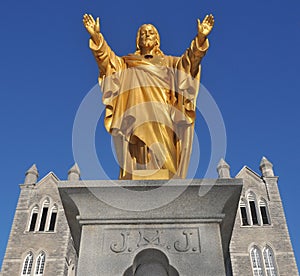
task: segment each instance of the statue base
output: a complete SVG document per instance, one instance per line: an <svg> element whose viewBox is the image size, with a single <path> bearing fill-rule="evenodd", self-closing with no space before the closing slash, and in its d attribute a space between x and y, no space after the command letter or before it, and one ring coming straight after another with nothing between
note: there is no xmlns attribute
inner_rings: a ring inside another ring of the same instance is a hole
<svg viewBox="0 0 300 276"><path fill-rule="evenodd" d="M157 180L139 181L135 180L125 181L60 181L59 190L76 249L79 257L78 262L77 275L99 275L110 276L121 275L125 276L152 275L219 275L227 275L230 268L229 257L229 245L235 217L242 187L242 179L210 179L178 180L167 181Z"/></svg>
<svg viewBox="0 0 300 276"><path fill-rule="evenodd" d="M133 180L166 180L171 178L169 171L170 170L165 169L161 169L159 170L133 170L132 179Z"/></svg>

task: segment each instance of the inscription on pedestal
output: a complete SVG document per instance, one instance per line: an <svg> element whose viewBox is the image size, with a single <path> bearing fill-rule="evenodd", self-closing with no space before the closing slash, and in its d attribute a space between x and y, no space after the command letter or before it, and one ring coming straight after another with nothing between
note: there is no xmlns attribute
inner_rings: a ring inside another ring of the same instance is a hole
<svg viewBox="0 0 300 276"><path fill-rule="evenodd" d="M200 253L200 240L199 229L195 227L196 228L159 228L131 229L105 229L103 239L103 251L107 254L133 253L135 251L142 248L153 247L162 248L171 253Z"/></svg>

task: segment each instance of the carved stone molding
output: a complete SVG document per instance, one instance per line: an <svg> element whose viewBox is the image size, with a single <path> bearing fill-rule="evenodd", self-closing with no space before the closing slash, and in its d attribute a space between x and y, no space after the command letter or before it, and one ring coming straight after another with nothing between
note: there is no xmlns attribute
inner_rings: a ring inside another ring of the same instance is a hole
<svg viewBox="0 0 300 276"><path fill-rule="evenodd" d="M103 237L103 251L111 254L128 253L132 253L139 249L150 247L155 247L163 249L171 253L200 253L200 236L199 229L196 227L186 228L155 228L133 229L105 229Z"/></svg>

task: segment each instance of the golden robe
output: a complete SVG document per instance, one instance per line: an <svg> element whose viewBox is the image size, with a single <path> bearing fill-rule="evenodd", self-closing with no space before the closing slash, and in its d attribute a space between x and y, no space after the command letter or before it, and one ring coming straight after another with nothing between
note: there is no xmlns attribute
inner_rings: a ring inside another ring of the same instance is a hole
<svg viewBox="0 0 300 276"><path fill-rule="evenodd" d="M208 39L199 47L197 37L193 40L190 46L181 57L175 57L162 54L151 56L144 56L135 54L119 57L114 53L100 34L101 41L98 46L90 39L90 46L99 68L99 82L103 95L102 101L106 108L104 124L108 132L113 136L120 169L120 179L131 179L134 170L143 169L167 169L172 177L186 178L191 152L194 128L196 101L199 88L201 67L200 63L209 46Z"/></svg>

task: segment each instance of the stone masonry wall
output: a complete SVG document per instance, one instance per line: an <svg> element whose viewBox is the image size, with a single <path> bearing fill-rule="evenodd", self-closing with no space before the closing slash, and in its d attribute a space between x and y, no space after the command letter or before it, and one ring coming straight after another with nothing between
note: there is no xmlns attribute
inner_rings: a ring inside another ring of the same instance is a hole
<svg viewBox="0 0 300 276"><path fill-rule="evenodd" d="M21 191L15 214L11 231L2 268L2 276L9 276L20 275L25 257L30 250L34 255L32 276L35 268L35 261L38 255L41 251L45 252L46 257L45 262L44 275L51 276L63 276L68 275L66 264L67 251L72 252L72 255L76 254L72 246L70 233L58 191L57 186L58 179L51 172L37 184L21 185ZM48 217L45 231L38 231L39 222L41 217L42 205L47 198L49 201ZM39 206L39 214L35 231L29 232L29 223L32 210L34 206ZM57 206L57 216L55 230L52 232L47 231L47 225L49 225L50 220L51 209L54 205Z"/></svg>
<svg viewBox="0 0 300 276"><path fill-rule="evenodd" d="M250 191L255 194L257 207L260 199L263 198L266 200L269 213L270 225L262 225L242 226L240 210L238 208L230 246L230 253L232 266L233 276L253 275L252 266L250 256L250 250L253 246L257 246L260 250L261 254L266 246L271 247L275 256L276 267L278 275L283 276L299 276L290 239L281 200L277 184L277 177L261 177L246 167L244 167L237 177L245 179L241 198L247 199L246 198ZM262 255L261 260L263 269L264 271L264 263ZM260 215L259 208L257 214Z"/></svg>

